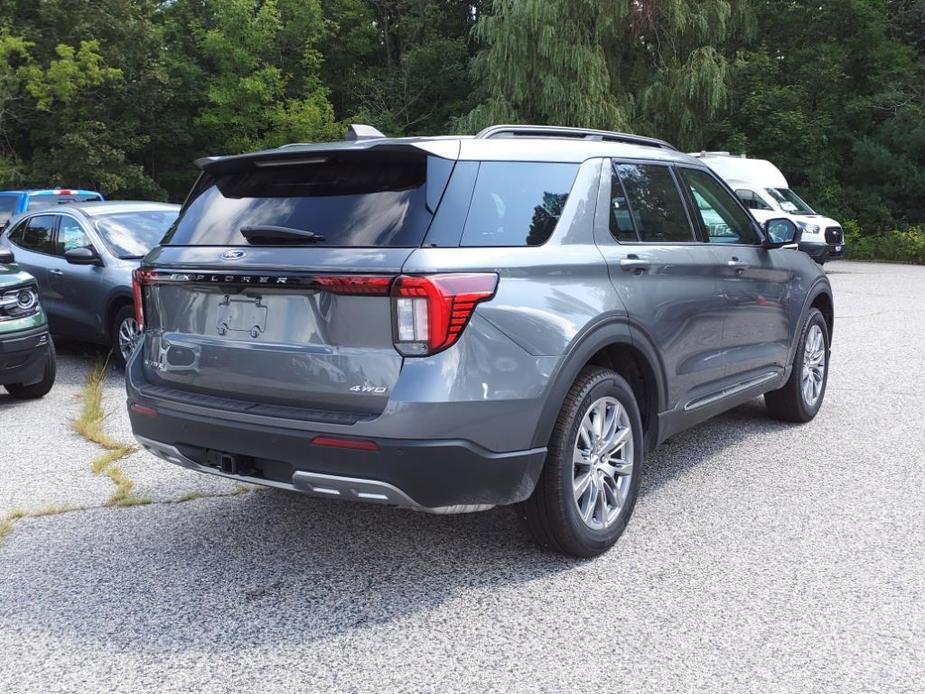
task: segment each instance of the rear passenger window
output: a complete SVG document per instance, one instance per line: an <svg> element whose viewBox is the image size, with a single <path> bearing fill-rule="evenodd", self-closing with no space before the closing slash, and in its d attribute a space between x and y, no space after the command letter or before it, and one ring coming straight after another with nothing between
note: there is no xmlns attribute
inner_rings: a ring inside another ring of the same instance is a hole
<svg viewBox="0 0 925 694"><path fill-rule="evenodd" d="M625 191L618 176L614 174L611 178L610 230L615 239L619 241L638 241Z"/></svg>
<svg viewBox="0 0 925 694"><path fill-rule="evenodd" d="M21 229L16 237L15 242L24 249L44 253L51 253L55 221L55 217L51 215L41 215L29 219Z"/></svg>
<svg viewBox="0 0 925 694"><path fill-rule="evenodd" d="M577 174L578 165L566 163L508 162L481 162L461 242L462 246L531 246L544 244L552 234L560 217Z"/></svg>
<svg viewBox="0 0 925 694"><path fill-rule="evenodd" d="M631 218L638 233L640 241L659 243L692 241L692 233L679 192L668 167L659 165L616 164L615 168L625 190Z"/></svg>

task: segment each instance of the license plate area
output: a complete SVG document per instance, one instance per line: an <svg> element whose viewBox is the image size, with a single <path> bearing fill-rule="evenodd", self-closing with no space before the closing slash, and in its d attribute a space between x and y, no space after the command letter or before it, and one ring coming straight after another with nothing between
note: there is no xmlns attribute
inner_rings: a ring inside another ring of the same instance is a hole
<svg viewBox="0 0 925 694"><path fill-rule="evenodd" d="M226 295L219 301L216 328L218 335L223 336L235 333L248 335L253 338L257 338L266 331L268 315L268 307L262 303L263 298L243 295Z"/></svg>

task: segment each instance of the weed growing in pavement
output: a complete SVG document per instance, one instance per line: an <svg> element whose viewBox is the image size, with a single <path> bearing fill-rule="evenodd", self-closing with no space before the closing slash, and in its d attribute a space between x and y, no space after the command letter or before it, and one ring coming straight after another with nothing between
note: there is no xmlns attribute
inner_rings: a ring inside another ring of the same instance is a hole
<svg viewBox="0 0 925 694"><path fill-rule="evenodd" d="M103 425L106 415L103 406L103 392L109 363L107 359L97 362L88 375L86 384L81 394L82 400L81 412L77 418L72 421L72 427L81 436L105 449L105 453L91 462L91 468L94 474L105 474L115 485L116 489L109 501L108 505L129 506L146 504L151 501L132 495L134 484L115 463L138 451L137 446L116 440L104 430Z"/></svg>
<svg viewBox="0 0 925 694"><path fill-rule="evenodd" d="M0 518L0 547L18 520L65 514L72 512L117 507L128 507L152 504L153 500L133 495L134 484L116 463L137 451L137 447L117 440L104 431L103 426L106 414L103 408L103 392L109 360L101 360L91 370L81 395L82 405L79 416L71 421L74 431L105 449L105 453L91 461L90 468L94 474L105 474L117 488L105 505L83 506L55 505L32 511L15 510ZM234 497L257 490L251 487L239 484L229 493L207 493L192 490L176 499L156 503L162 504L177 504L203 498Z"/></svg>

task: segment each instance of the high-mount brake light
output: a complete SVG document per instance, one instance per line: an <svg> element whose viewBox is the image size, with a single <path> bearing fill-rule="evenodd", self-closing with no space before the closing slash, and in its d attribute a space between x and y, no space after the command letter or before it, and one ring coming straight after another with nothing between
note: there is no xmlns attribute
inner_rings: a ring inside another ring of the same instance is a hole
<svg viewBox="0 0 925 694"><path fill-rule="evenodd" d="M144 307L144 286L150 284L154 276L154 272L138 268L133 271L132 276L132 283L135 317L139 330L143 330L145 322Z"/></svg>
<svg viewBox="0 0 925 694"><path fill-rule="evenodd" d="M468 273L464 274L440 274L416 276L404 275L397 278L392 286L392 293L395 347L404 356L423 356L433 354L452 346L459 338L471 317L478 303L491 299L495 294L498 278L495 273Z"/></svg>

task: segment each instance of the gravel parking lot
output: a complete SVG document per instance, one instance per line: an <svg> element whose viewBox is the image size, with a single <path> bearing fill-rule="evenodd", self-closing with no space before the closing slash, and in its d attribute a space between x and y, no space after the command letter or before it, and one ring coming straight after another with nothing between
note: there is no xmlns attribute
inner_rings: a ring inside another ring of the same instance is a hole
<svg viewBox="0 0 925 694"><path fill-rule="evenodd" d="M17 521L0 548L0 690L5 692L448 691L790 692L923 691L925 670L925 268L840 262L826 266L835 289L836 327L827 401L816 421L798 428L767 420L760 400L676 437L650 456L635 517L614 551L592 561L570 561L535 549L507 508L468 516L436 517L378 507L320 501L278 491L241 491L235 483L183 471L140 452L118 463L147 505L106 508L114 483L89 468L102 449L71 432L68 423L80 410L79 394L94 357L71 345L61 350L58 385L42 402L18 403L0 395L0 515L67 505L90 508ZM119 373L106 382L106 428L115 438L130 440Z"/></svg>

